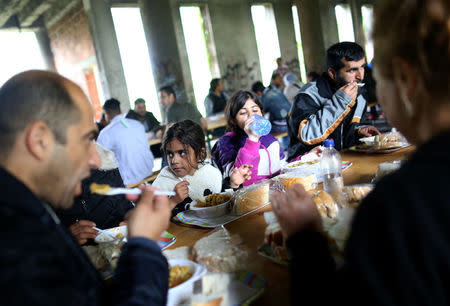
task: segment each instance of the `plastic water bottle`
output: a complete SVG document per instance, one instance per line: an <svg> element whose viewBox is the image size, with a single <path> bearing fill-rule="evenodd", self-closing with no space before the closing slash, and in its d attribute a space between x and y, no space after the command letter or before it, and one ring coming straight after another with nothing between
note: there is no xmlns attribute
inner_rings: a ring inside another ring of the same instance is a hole
<svg viewBox="0 0 450 306"><path fill-rule="evenodd" d="M327 192L337 201L341 198L342 190L344 185L343 181L342 170L342 159L338 151L334 147L334 139L328 139L324 141L324 149L320 160L320 164L321 172L323 179L323 186L325 191Z"/></svg>
<svg viewBox="0 0 450 306"><path fill-rule="evenodd" d="M270 121L259 115L255 114L251 116L255 118L254 120L250 125L251 128L257 135L264 136L270 133L272 127Z"/></svg>

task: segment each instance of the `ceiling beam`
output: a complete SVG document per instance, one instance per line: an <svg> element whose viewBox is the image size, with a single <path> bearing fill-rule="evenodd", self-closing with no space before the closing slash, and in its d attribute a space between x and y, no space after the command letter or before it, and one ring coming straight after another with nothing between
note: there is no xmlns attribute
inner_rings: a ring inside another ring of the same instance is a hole
<svg viewBox="0 0 450 306"><path fill-rule="evenodd" d="M17 11L17 6L21 4L22 0L0 0L0 6L1 10L0 17L0 29ZM24 1L28 2L28 0Z"/></svg>
<svg viewBox="0 0 450 306"><path fill-rule="evenodd" d="M44 13L49 9L50 9L53 3L52 2L54 1L38 0L34 0L30 2L30 3L17 13L18 17L21 27L29 27Z"/></svg>

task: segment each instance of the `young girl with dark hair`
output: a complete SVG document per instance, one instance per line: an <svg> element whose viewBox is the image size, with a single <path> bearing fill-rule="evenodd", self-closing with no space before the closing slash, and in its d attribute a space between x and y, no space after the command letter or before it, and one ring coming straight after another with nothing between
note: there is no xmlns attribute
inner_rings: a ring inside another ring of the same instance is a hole
<svg viewBox="0 0 450 306"><path fill-rule="evenodd" d="M281 162L284 158L284 154L277 139L271 134L260 136L253 132L250 125L254 120L253 114L262 115L262 105L258 97L250 91L238 91L228 102L225 111L225 115L227 119L227 128L229 132L220 138L212 150L212 157L222 173L225 181L229 180L232 174L237 172L236 169L242 169L242 174L249 174L247 177L243 175L241 181L233 180L230 185L236 188L236 183L240 183L246 186L274 176L280 172L281 168ZM244 167L248 165L247 169Z"/></svg>
<svg viewBox="0 0 450 306"><path fill-rule="evenodd" d="M173 215L184 210L185 204L190 202L194 199L199 199L207 193L216 193L221 191L222 187L222 179L220 171L216 168L204 162L206 155L205 135L200 125L190 120L184 120L173 125L167 130L162 143L162 148L167 158L169 165L163 168L152 185L162 190L174 190L177 194L169 200L174 208Z"/></svg>

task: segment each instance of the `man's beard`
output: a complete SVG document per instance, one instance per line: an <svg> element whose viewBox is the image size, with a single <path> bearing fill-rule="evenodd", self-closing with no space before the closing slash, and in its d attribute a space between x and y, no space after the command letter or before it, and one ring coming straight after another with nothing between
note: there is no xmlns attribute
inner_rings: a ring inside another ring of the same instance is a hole
<svg viewBox="0 0 450 306"><path fill-rule="evenodd" d="M350 83L350 82L347 81L338 74L336 74L336 78L335 80L337 88L340 88Z"/></svg>

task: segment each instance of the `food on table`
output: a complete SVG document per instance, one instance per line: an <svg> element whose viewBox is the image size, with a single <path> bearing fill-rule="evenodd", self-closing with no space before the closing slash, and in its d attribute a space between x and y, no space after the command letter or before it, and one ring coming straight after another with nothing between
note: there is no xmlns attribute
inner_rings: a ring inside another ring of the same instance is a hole
<svg viewBox="0 0 450 306"><path fill-rule="evenodd" d="M339 208L337 204L330 194L324 191L320 191L312 195L312 199L314 202L322 218L329 218L333 219L336 218L339 211Z"/></svg>
<svg viewBox="0 0 450 306"><path fill-rule="evenodd" d="M202 277L201 281L201 285L198 292L192 296L191 301L191 306L209 306L230 305L232 304L229 299L229 289L232 279L230 274L226 273L208 273Z"/></svg>
<svg viewBox="0 0 450 306"><path fill-rule="evenodd" d="M90 185L90 189L91 193L101 194L105 194L110 191L111 187L110 186L106 184L101 184L93 183Z"/></svg>
<svg viewBox="0 0 450 306"><path fill-rule="evenodd" d="M163 254L167 259L167 260L176 259L182 259L191 260L192 256L192 252L191 248L187 246L182 246L184 247L180 247L173 249L165 250L164 249Z"/></svg>
<svg viewBox="0 0 450 306"><path fill-rule="evenodd" d="M211 194L206 197L204 202L200 200L197 200L197 205L196 203L195 207L209 207L218 205L226 202L230 200L231 196L227 193L213 193L215 194Z"/></svg>
<svg viewBox="0 0 450 306"><path fill-rule="evenodd" d="M243 188L234 194L234 205L233 210L236 215L242 215L246 213L250 212L260 207L269 202L269 182L263 182L265 183L256 184Z"/></svg>
<svg viewBox="0 0 450 306"><path fill-rule="evenodd" d="M223 272L232 273L243 269L246 267L248 258L248 252L242 244L242 242L239 236L231 236L225 228L221 228L214 231L196 242L193 248L193 257L194 261L206 267L211 272Z"/></svg>
<svg viewBox="0 0 450 306"><path fill-rule="evenodd" d="M306 191L314 189L317 187L317 177L314 173L304 174L299 173L294 171L295 172L289 172L278 176L279 182L283 185L285 190L292 188L294 184L302 184Z"/></svg>
<svg viewBox="0 0 450 306"><path fill-rule="evenodd" d="M386 149L395 148L403 146L404 142L403 141L403 137L400 133L396 132L392 132L392 133L381 134L375 136L374 141L375 147L378 149Z"/></svg>
<svg viewBox="0 0 450 306"><path fill-rule="evenodd" d="M290 257L286 247L286 238L283 234L280 227L279 222L269 223L265 231L265 235L264 242L270 246L273 252L273 255L277 258L284 261L289 261Z"/></svg>
<svg viewBox="0 0 450 306"><path fill-rule="evenodd" d="M319 162L318 158L317 160L307 161L308 162L301 161L293 162L287 165L286 167L289 168L294 168L305 165L310 165L315 164Z"/></svg>
<svg viewBox="0 0 450 306"><path fill-rule="evenodd" d="M353 205L358 204L372 191L373 187L373 186L368 184L366 185L359 185L347 186L343 188L343 192L348 204Z"/></svg>
<svg viewBox="0 0 450 306"><path fill-rule="evenodd" d="M192 276L192 273L189 267L190 266L182 266L176 265L178 266L170 266L169 269L169 288L173 288L173 287L177 286L186 281Z"/></svg>
<svg viewBox="0 0 450 306"><path fill-rule="evenodd" d="M401 166L402 161L398 160L394 160L396 161L388 162L383 162L379 164L376 172L375 181L377 181L384 176L399 169Z"/></svg>

